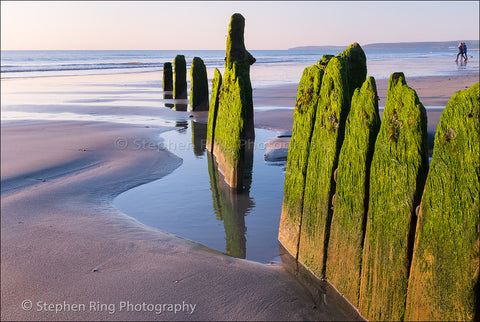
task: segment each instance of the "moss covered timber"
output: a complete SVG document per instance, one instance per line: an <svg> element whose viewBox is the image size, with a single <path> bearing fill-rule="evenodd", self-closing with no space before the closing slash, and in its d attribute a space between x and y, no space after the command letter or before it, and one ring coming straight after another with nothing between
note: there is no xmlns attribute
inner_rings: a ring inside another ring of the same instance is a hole
<svg viewBox="0 0 480 322"><path fill-rule="evenodd" d="M214 72L214 76L212 82L211 98L210 101L208 118L207 129L206 146L209 151L213 153L213 146L215 127L216 122L219 103L219 96L220 90L222 83L222 76L219 70L216 68Z"/></svg>
<svg viewBox="0 0 480 322"><path fill-rule="evenodd" d="M302 220L300 230L300 237L298 253L298 260L318 276L324 276L325 251L328 241L328 231L332 212L330 205L334 190L333 172L337 165L339 152L343 141L345 121L350 108L346 61L340 57L333 57L328 63L323 76L318 104L316 112L314 128L310 145L304 195Z"/></svg>
<svg viewBox="0 0 480 322"><path fill-rule="evenodd" d="M163 91L167 91L169 92L173 91L173 77L172 64L171 62L167 62L163 64Z"/></svg>
<svg viewBox="0 0 480 322"><path fill-rule="evenodd" d="M287 251L291 252L292 256L297 257L298 243L299 239L305 183L308 156L310 148L310 142L313 131L317 106L324 70L315 65L306 68L303 72L298 88L294 114L293 116L294 120L292 135L289 145L286 171L284 187L284 194L279 232L279 240Z"/></svg>
<svg viewBox="0 0 480 322"><path fill-rule="evenodd" d="M358 306L363 242L368 204L370 167L373 155L375 142L381 124L378 107L378 98L375 79L369 76L361 88L355 89L345 127L345 137L339 156L338 167L335 174L336 182L336 191L332 202L334 210L330 230L326 268L326 279L348 300L355 306Z"/></svg>
<svg viewBox="0 0 480 322"><path fill-rule="evenodd" d="M206 67L202 59L198 57L194 57L192 61L191 70L190 68L191 76L190 99L190 111L204 111L208 110L209 106L209 101L208 96L209 92L208 83L208 79Z"/></svg>
<svg viewBox="0 0 480 322"><path fill-rule="evenodd" d="M224 77L218 95L218 107L215 122L210 126L213 130L210 137L214 140L212 149L218 163L219 169L223 174L228 184L239 191L243 190L243 164L245 160L245 146L252 144L255 135L254 128L254 120L252 90L250 79L250 65L256 61L246 50L244 43L244 34L245 20L241 14L234 14L231 18L227 40Z"/></svg>
<svg viewBox="0 0 480 322"><path fill-rule="evenodd" d="M229 70L235 69L235 76L237 80L241 91L240 96L242 107L242 115L244 123L244 139L253 139L255 135L254 130L254 117L253 106L252 89L250 77L250 66L257 60L245 49L244 39L245 19L241 14L236 13L231 16L226 46L225 73Z"/></svg>
<svg viewBox="0 0 480 322"><path fill-rule="evenodd" d="M367 71L367 63L366 56L363 50L359 44L355 42L356 43L351 44L348 48L339 54L338 56L346 59L348 68L348 81L349 85L350 97L352 97L354 92L356 88L360 88L366 79Z"/></svg>
<svg viewBox="0 0 480 322"><path fill-rule="evenodd" d="M174 93L174 99L186 99L187 97L186 64L185 55L176 55L174 59L174 85L173 89Z"/></svg>
<svg viewBox="0 0 480 322"><path fill-rule="evenodd" d="M403 320L405 312L405 304L415 225L416 220L415 209L419 205L428 169L427 144L427 125L426 112L415 91L407 86L403 73L395 73L390 76L386 102L379 133L377 137L371 168L370 183L370 197L362 261L362 265L359 310L367 320Z"/></svg>
<svg viewBox="0 0 480 322"><path fill-rule="evenodd" d="M247 142L245 138L245 122L242 116L243 108L240 85L237 76L237 66L235 63L232 69L227 69L223 79L219 97L219 105L215 125L213 147L213 152L217 160L219 169L222 173L230 186L236 188L241 188L242 182L242 160L244 156L244 147Z"/></svg>
<svg viewBox="0 0 480 322"><path fill-rule="evenodd" d="M441 115L435 137L433 154L423 196L419 210L413 257L408 289L406 311L406 320L432 320L465 321L480 320L479 256L480 238L480 108L479 83L475 83L471 88L454 93Z"/></svg>

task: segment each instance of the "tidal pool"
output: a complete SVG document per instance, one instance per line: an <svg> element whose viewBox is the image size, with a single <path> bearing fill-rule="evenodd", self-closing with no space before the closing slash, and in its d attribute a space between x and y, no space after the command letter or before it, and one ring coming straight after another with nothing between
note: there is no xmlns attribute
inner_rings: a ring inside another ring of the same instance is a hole
<svg viewBox="0 0 480 322"><path fill-rule="evenodd" d="M165 177L124 192L115 198L113 203L119 210L146 225L196 242L229 255L263 263L267 263L279 257L278 240L278 232L283 196L286 160L267 163L264 156L266 151L265 142L276 137L276 132L260 129L255 130L256 137L253 152L253 163L248 172L245 188L241 194L231 190L216 167L216 163L205 148L205 141L207 124L190 121L177 122L177 129L160 134L161 146L183 159L182 165Z"/></svg>

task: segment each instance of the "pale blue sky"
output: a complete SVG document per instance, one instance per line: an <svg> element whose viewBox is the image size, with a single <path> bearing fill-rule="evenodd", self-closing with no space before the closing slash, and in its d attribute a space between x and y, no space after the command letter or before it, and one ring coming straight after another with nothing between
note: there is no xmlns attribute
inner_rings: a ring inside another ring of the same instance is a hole
<svg viewBox="0 0 480 322"><path fill-rule="evenodd" d="M170 49L174 50L197 49L224 49L230 16L237 11L246 18L245 42L248 49L286 49L291 47L307 45L337 45L344 46L356 41L362 45L380 42L399 42L465 40L479 39L479 1L429 1L421 2L411 1L387 2L373 1L310 1L216 2L195 2L153 1L141 2L89 1L85 2L1 1L1 50L58 49L78 50L83 49Z"/></svg>

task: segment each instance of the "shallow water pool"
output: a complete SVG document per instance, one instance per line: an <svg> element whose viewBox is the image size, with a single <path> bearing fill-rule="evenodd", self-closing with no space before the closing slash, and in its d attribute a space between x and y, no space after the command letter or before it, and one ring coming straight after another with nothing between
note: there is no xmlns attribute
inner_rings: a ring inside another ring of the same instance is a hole
<svg viewBox="0 0 480 322"><path fill-rule="evenodd" d="M286 161L270 162L265 161L265 142L277 136L275 132L256 128L255 147L253 153L253 164L249 172L246 187L242 193L236 193L226 185L217 169L216 164L205 147L206 130L207 124L191 121L177 122L177 129L160 134L161 146L183 159L183 164L170 174L163 178L127 191L115 198L113 203L119 210L146 225L199 243L232 256L267 263L278 257L278 232L283 196L285 169Z"/></svg>

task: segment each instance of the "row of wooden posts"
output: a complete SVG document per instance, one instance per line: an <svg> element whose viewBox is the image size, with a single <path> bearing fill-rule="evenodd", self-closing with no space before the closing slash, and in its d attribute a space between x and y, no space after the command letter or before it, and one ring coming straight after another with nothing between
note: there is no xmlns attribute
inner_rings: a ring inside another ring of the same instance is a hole
<svg viewBox="0 0 480 322"><path fill-rule="evenodd" d="M187 99L187 73L185 55L176 55L173 64L173 70L171 61L163 64L163 90L166 95L171 95L170 98L177 99ZM198 57L194 57L192 61L191 68L190 108L191 111L206 111L209 107L209 93L207 72L206 67L202 59Z"/></svg>

